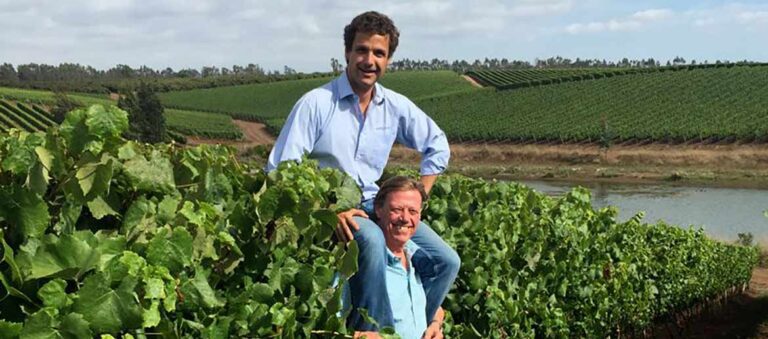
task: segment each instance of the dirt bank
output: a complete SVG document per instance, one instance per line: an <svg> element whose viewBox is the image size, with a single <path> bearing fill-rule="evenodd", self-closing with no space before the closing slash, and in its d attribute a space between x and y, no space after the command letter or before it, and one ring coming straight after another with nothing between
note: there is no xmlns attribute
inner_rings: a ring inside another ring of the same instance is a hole
<svg viewBox="0 0 768 339"><path fill-rule="evenodd" d="M452 144L451 170L478 176L514 179L538 179L580 181L641 182L669 181L690 184L698 184L740 187L768 187L768 144L738 144L716 145L695 144L685 145L652 144L642 145L621 145L612 147L606 151L595 145L562 144L556 145L521 144ZM390 160L397 165L417 166L419 157L417 153L403 147L395 147Z"/></svg>
<svg viewBox="0 0 768 339"><path fill-rule="evenodd" d="M673 336L668 333L663 333L662 337L709 338L768 338L768 268L755 268L748 290L744 294L734 297L721 307L717 307L712 311L693 322L681 336Z"/></svg>

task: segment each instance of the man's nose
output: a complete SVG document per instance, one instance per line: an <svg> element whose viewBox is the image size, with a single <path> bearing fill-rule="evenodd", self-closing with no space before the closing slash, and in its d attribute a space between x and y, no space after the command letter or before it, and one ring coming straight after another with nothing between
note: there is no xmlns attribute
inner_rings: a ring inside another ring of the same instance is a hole
<svg viewBox="0 0 768 339"><path fill-rule="evenodd" d="M367 65L371 65L374 64L375 59L375 55L371 52L370 52L365 55L364 61Z"/></svg>

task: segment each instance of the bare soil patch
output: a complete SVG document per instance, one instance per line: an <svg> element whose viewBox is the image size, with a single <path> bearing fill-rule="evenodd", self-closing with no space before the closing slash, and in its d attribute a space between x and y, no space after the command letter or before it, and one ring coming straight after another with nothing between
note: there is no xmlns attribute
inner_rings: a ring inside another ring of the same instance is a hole
<svg viewBox="0 0 768 339"><path fill-rule="evenodd" d="M462 75L462 76L465 80L469 82L474 86L480 88L484 87L481 85L472 78L466 75Z"/></svg>
<svg viewBox="0 0 768 339"><path fill-rule="evenodd" d="M241 152L255 146L274 144L276 138L270 134L265 124L262 123L240 120L233 119L233 123L243 132L243 140L210 139L191 136L187 138L187 143L191 145L206 144L221 144L233 146Z"/></svg>

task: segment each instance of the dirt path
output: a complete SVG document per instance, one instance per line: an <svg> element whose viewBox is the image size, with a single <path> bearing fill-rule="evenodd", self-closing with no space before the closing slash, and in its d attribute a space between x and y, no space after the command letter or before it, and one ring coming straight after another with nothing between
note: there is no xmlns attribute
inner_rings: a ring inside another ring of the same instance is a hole
<svg viewBox="0 0 768 339"><path fill-rule="evenodd" d="M481 85L472 78L466 75L462 75L462 76L465 80L469 82L474 86L480 88L484 87Z"/></svg>
<svg viewBox="0 0 768 339"><path fill-rule="evenodd" d="M233 123L240 128L243 133L243 140L236 141L232 140L214 139L209 139L197 137L188 137L187 140L188 144L192 145L205 144L224 144L233 146L241 152L249 148L259 145L274 144L275 138L268 131L265 125L261 123L241 120L233 119Z"/></svg>

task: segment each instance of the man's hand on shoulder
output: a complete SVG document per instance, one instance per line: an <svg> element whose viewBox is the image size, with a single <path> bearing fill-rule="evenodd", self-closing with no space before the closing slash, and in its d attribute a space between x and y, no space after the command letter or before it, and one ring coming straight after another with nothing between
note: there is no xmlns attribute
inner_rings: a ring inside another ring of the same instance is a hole
<svg viewBox="0 0 768 339"><path fill-rule="evenodd" d="M352 231L353 228L355 231L359 230L359 225L355 221L353 217L357 216L361 217L368 218L368 216L363 210L355 209L351 209L337 214L338 220L338 224L336 230L335 230L337 238L340 241L346 243L350 241L354 238Z"/></svg>
<svg viewBox="0 0 768 339"><path fill-rule="evenodd" d="M443 339L444 337L442 331L441 325L440 324L436 322L432 322L429 326L424 333L422 338L425 339Z"/></svg>
<svg viewBox="0 0 768 339"><path fill-rule="evenodd" d="M355 331L354 334L353 338L357 339L361 338L370 339L380 339L381 337L378 332L374 332L368 331L365 332L361 331Z"/></svg>
<svg viewBox="0 0 768 339"><path fill-rule="evenodd" d="M434 318L424 333L422 337L424 339L443 339L444 337L442 331L442 324L445 318L445 312L443 308L439 307L436 313Z"/></svg>

